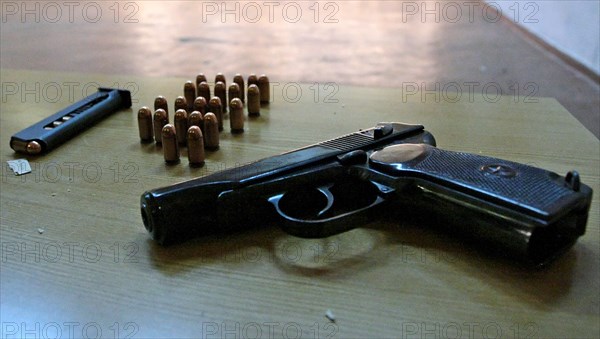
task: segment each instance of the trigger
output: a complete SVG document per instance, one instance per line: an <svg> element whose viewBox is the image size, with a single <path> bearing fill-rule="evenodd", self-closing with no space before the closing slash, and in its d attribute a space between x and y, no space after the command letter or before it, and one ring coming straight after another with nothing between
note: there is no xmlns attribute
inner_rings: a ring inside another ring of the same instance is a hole
<svg viewBox="0 0 600 339"><path fill-rule="evenodd" d="M328 185L330 186L321 187L317 189L320 191L326 196L327 202L326 206L320 211L319 211L317 215L318 217L322 217L324 215L330 210L333 205L334 201L334 197L330 190L328 189L333 185Z"/></svg>

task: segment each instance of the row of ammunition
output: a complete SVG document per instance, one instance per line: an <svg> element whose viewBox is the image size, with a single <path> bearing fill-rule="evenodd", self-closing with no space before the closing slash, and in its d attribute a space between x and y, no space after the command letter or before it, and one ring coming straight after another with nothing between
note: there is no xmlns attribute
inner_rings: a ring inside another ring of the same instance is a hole
<svg viewBox="0 0 600 339"><path fill-rule="evenodd" d="M248 77L247 96L242 75L236 74L226 94L226 80L222 73L218 73L215 78L214 94L211 98L210 88L203 74L197 75L195 84L191 81L187 81L184 85L183 91L184 96L178 96L174 103L175 114L173 124L169 124L169 112L168 103L165 97L159 95L154 102L154 113L146 106L139 108L138 115L139 134L142 142L155 142L162 145L165 161L170 164L179 162L180 155L179 146L187 145L188 157L191 166L202 166L205 158L204 149L216 151L219 147L219 132L223 130L223 121L227 114L227 108L229 108L230 128L232 133L244 133L244 103L247 97L247 106L249 116L259 116L261 104L266 105L270 100L269 80L266 75L257 76L253 74ZM228 106L227 96L230 100Z"/></svg>

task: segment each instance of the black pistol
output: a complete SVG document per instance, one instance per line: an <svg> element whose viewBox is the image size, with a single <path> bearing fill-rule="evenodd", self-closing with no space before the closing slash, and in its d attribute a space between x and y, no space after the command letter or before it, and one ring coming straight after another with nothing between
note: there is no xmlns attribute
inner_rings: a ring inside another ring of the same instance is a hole
<svg viewBox="0 0 600 339"><path fill-rule="evenodd" d="M453 230L486 246L492 246L529 264L539 266L549 262L571 247L580 235L584 234L593 190L581 183L578 172L571 171L564 177L552 172L522 164L479 155L441 150L435 147L435 139L423 126L398 123L380 123L375 127L349 134L255 162L170 186L147 191L141 197L141 211L144 225L158 243L168 245L203 235L227 232L275 223L287 233L304 238L326 237L353 229L398 209L434 216L451 226Z"/></svg>

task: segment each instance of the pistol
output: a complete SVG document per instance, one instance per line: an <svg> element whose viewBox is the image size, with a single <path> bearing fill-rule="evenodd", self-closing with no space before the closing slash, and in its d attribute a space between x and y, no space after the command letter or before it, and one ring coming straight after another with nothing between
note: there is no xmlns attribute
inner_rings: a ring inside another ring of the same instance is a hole
<svg viewBox="0 0 600 339"><path fill-rule="evenodd" d="M232 232L275 223L291 235L306 238L322 238L350 230L385 216L400 214L427 215L427 219L450 226L449 230L529 264L541 266L550 262L570 248L585 231L593 191L581 182L578 172L572 170L564 176L539 168L486 156L437 149L435 138L423 126L399 123L380 123L373 127L217 173L145 192L141 197L141 212L144 226L160 245L169 245L203 235Z"/></svg>

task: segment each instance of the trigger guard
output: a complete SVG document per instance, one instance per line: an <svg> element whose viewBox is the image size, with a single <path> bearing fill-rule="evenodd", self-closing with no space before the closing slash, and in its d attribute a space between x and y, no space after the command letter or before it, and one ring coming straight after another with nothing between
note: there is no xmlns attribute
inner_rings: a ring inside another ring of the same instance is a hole
<svg viewBox="0 0 600 339"><path fill-rule="evenodd" d="M292 235L303 238L322 238L327 237L354 229L358 226L367 223L372 219L371 214L373 209L387 200L382 196L387 196L390 191L390 187L382 186L386 189L382 189L381 185L376 185L379 189L381 194L377 196L371 204L358 209L327 218L315 220L306 220L293 217L285 213L281 208L279 204L281 199L286 193L282 193L269 198L268 201L274 206L277 213L281 218L281 222L280 226L283 231ZM328 205L318 213L319 217L329 210L333 204L333 194L329 191L328 187L321 187L317 189L326 195L328 200Z"/></svg>

